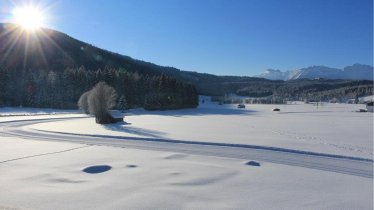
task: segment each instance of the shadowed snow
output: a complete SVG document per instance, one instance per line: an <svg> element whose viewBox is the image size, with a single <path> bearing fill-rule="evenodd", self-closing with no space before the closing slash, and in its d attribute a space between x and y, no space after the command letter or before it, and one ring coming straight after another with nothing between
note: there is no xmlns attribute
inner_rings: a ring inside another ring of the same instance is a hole
<svg viewBox="0 0 374 210"><path fill-rule="evenodd" d="M95 166L91 166L83 169L82 171L87 173L94 174L101 173L111 170L112 167L107 165L99 165Z"/></svg>

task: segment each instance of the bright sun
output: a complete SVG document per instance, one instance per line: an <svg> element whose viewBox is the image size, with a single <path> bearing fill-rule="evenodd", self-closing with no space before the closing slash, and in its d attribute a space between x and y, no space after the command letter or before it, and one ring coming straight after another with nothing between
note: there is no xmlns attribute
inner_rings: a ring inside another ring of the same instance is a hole
<svg viewBox="0 0 374 210"><path fill-rule="evenodd" d="M26 6L24 7L19 7L15 8L12 12L13 16L13 19L15 23L20 25L24 28L28 30L35 30L39 28L43 25L44 17L42 11L36 7L30 6Z"/></svg>

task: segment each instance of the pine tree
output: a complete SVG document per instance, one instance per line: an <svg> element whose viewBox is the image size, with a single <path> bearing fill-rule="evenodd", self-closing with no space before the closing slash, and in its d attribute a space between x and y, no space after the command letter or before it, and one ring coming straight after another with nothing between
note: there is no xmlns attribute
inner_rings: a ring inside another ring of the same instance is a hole
<svg viewBox="0 0 374 210"><path fill-rule="evenodd" d="M118 109L122 112L123 112L129 108L126 100L125 96L121 95L117 104L117 109Z"/></svg>

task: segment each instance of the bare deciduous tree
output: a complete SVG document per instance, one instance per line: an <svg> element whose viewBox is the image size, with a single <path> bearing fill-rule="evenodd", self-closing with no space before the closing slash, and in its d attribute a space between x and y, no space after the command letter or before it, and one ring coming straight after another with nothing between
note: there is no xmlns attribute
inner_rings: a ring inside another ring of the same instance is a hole
<svg viewBox="0 0 374 210"><path fill-rule="evenodd" d="M114 123L115 119L110 115L109 110L110 109L116 105L117 94L114 88L108 85L104 82L100 82L95 85L95 87L89 92L87 100L89 113L94 115L97 123L102 124Z"/></svg>
<svg viewBox="0 0 374 210"><path fill-rule="evenodd" d="M80 98L78 102L78 106L80 110L81 108L82 112L83 110L85 114L89 114L90 113L89 110L88 101L88 97L90 93L90 91L86 91L88 92L83 93Z"/></svg>

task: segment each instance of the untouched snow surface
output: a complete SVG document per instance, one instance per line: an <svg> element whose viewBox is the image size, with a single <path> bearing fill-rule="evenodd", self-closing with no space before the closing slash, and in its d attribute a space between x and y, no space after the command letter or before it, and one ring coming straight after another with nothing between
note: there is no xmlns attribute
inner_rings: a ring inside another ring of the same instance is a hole
<svg viewBox="0 0 374 210"><path fill-rule="evenodd" d="M372 179L298 167L294 167L261 162L259 166L246 165L247 160L209 157L121 148L57 142L26 140L10 137L0 137L0 209L146 209L373 209ZM105 166L111 170L101 173L92 174L83 172L85 168L98 165Z"/></svg>
<svg viewBox="0 0 374 210"><path fill-rule="evenodd" d="M373 114L354 112L360 108L364 108L364 105L333 104L326 104L318 106L311 104L279 105L247 105L246 109L238 109L234 106L221 106L210 103L202 104L198 109L192 109L171 111L149 112L142 110L135 110L125 114L125 123L120 123L113 125L97 125L93 118L76 119L67 121L44 123L29 126L32 129L81 134L138 137L192 141L198 141L268 146L339 155L359 157L373 159ZM271 111L275 107L280 108L280 112Z"/></svg>

